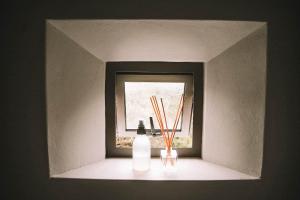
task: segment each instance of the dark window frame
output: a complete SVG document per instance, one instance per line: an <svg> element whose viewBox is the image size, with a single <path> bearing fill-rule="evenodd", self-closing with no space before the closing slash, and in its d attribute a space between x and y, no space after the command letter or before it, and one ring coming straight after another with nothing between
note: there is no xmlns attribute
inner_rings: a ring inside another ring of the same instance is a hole
<svg viewBox="0 0 300 200"><path fill-rule="evenodd" d="M106 157L130 157L133 149L119 148L116 147L116 104L115 93L116 77L117 73L144 74L192 74L193 76L194 90L193 109L193 141L192 148L178 148L177 151L179 156L194 157L201 157L202 141L203 106L204 67L203 63L199 62L126 62L106 62L106 69L105 92L105 107L106 129L105 133L106 151ZM151 156L159 156L159 148L151 148Z"/></svg>

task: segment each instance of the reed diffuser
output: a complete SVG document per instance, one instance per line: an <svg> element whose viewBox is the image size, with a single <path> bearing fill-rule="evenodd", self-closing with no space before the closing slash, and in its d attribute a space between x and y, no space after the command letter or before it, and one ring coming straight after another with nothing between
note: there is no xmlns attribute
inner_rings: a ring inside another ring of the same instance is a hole
<svg viewBox="0 0 300 200"><path fill-rule="evenodd" d="M161 98L160 97L161 108L162 109L160 109L156 96L151 96L150 99L157 120L160 128L161 134L163 136L165 147L165 149L161 150L160 155L161 160L165 169L172 170L176 169L177 159L177 151L172 149L173 141L175 134L180 118L182 114L183 106L183 96L182 94L180 101L177 112L171 133L169 130L167 122L167 118L164 107L163 99ZM162 112L163 116L161 114Z"/></svg>

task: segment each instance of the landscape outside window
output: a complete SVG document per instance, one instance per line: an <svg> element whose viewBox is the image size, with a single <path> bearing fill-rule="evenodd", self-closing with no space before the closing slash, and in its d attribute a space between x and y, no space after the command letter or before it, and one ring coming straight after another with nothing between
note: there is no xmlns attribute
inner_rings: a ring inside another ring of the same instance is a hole
<svg viewBox="0 0 300 200"><path fill-rule="evenodd" d="M162 98L164 103L165 110L167 118L168 128L172 130L176 114L178 105L182 94L184 94L185 88L185 82L124 82L125 103L125 110L126 130L135 130L137 126L139 120L144 120L145 128L149 130L151 129L149 117L153 117L154 128L158 130L159 128L156 117L151 104L150 99L151 96L156 96L160 103L160 98ZM187 120L192 121L189 119L183 119L181 118L178 124L176 131L176 135L174 139L173 146L175 148L192 148L192 134L182 134L181 133L182 120ZM123 135L123 134L117 132L116 143L117 148L131 148L134 136ZM162 136L158 135L159 136L149 136L150 138L152 148L164 148L164 142ZM192 133L192 129L188 131Z"/></svg>

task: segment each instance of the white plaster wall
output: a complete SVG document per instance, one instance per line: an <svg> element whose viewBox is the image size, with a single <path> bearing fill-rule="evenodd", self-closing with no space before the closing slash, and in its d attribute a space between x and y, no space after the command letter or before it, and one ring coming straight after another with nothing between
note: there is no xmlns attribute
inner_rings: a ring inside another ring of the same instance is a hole
<svg viewBox="0 0 300 200"><path fill-rule="evenodd" d="M91 53L104 61L182 61L197 62L202 61L206 62L254 31L263 26L264 22L236 21L200 20L50 20L51 24L63 32Z"/></svg>
<svg viewBox="0 0 300 200"><path fill-rule="evenodd" d="M208 161L226 166L253 176L260 176L262 164L265 90L266 74L266 27L264 26L231 47L205 64L205 73L203 147L203 158ZM105 104L104 100L105 76L105 63L80 41L71 36L60 28L53 26L53 20L47 23L47 106L48 128L48 144L50 171L50 175L58 174L101 160L105 158ZM137 61L140 54L134 54ZM84 38L90 38L86 34Z"/></svg>
<svg viewBox="0 0 300 200"><path fill-rule="evenodd" d="M265 105L266 71L266 26L264 26L205 64L205 79L203 143L203 159L209 161L229 167L253 176L260 176L262 166Z"/></svg>
<svg viewBox="0 0 300 200"><path fill-rule="evenodd" d="M105 105L104 101L105 85L105 64L100 60L81 47L50 24L47 22L47 44L46 55L47 63L46 67L47 91L48 144L50 171L50 176L72 169L80 167L84 165L98 161L105 158Z"/></svg>

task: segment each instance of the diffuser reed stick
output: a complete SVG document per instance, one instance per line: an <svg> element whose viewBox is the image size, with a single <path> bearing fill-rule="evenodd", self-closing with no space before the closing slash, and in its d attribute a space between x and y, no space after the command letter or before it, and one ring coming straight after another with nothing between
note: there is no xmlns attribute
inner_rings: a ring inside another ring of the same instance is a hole
<svg viewBox="0 0 300 200"><path fill-rule="evenodd" d="M164 131L164 129L161 122L159 115L159 108L158 108L156 103L155 102L154 98L152 97L150 98L153 109L155 113L156 117L158 121L159 127L160 125L161 134L163 135L164 141L166 146L168 146L166 137Z"/></svg>
<svg viewBox="0 0 300 200"><path fill-rule="evenodd" d="M150 99L153 109L157 119L158 123L160 127L161 133L163 137L166 147L166 148L169 153L172 147L173 141L175 134L180 118L182 114L183 106L183 96L182 94L180 101L176 115L176 116L173 127L172 132L169 132L167 121L167 119L162 98L159 100L161 100L161 104L163 116L163 119L161 114L159 105L158 105L156 96L151 96ZM164 126L165 127L167 128L165 130ZM164 125L165 122L165 126Z"/></svg>
<svg viewBox="0 0 300 200"><path fill-rule="evenodd" d="M166 116L164 107L163 100L164 99L160 98L161 102L161 104L164 116L165 123L166 127L167 135L167 140L170 141L169 131L168 128ZM170 144L169 145L170 147Z"/></svg>

